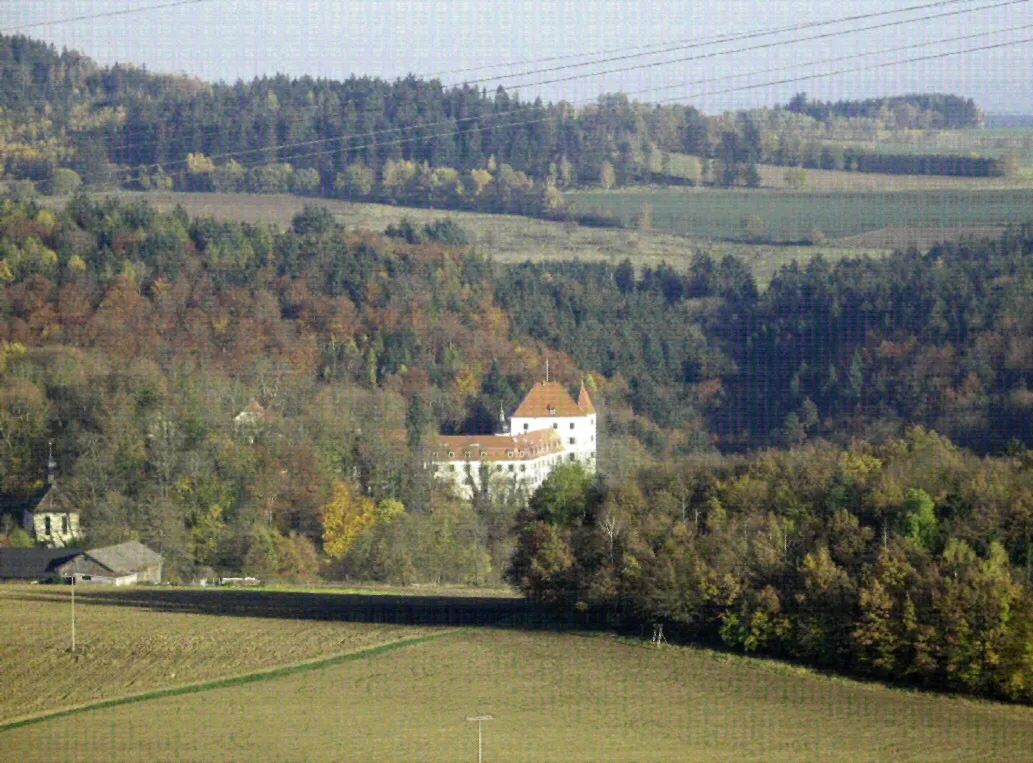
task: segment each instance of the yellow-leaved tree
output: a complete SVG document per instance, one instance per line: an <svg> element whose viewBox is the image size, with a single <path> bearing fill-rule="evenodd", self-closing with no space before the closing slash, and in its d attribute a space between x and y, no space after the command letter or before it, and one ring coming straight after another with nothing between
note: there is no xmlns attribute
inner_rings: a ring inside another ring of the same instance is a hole
<svg viewBox="0 0 1033 763"><path fill-rule="evenodd" d="M323 543L325 552L332 558L339 558L347 552L361 532L377 520L377 509L373 500L360 494L353 484L340 480L333 480L330 500L322 507L323 527Z"/></svg>

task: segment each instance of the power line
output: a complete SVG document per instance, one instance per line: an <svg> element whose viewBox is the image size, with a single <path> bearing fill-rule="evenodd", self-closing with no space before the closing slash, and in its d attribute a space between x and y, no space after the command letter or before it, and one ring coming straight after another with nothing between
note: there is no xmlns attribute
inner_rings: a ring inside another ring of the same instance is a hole
<svg viewBox="0 0 1033 763"><path fill-rule="evenodd" d="M840 23L883 15L896 14L938 6L950 5L971 0L941 0L931 3L869 14L864 14L802 25L798 24L740 33L728 33L704 37L679 39L642 45L629 46L540 58L532 58L509 62L447 70L425 75L428 80L445 75L539 63L544 63L640 50L655 49L665 49L640 54L649 55L676 49L669 46L692 46L713 44L756 36L799 30L806 27ZM594 62L585 62L574 66L589 65ZM486 79L478 81L490 81L490 77Z"/></svg>
<svg viewBox="0 0 1033 763"><path fill-rule="evenodd" d="M0 28L0 32L18 31L35 28L67 24L82 21L114 17L141 13L149 11L210 2L214 0L177 0L177 1L137 8L132 8L78 16Z"/></svg>
<svg viewBox="0 0 1033 763"><path fill-rule="evenodd" d="M806 68L858 58L863 58L936 45L998 35L1023 30L1033 29L1033 24L1024 24L1015 26L984 32L939 39L933 41L900 46L864 53L851 54L814 61L778 66L755 71L721 76L650 87L626 92L629 96L695 85L739 79L791 69Z"/></svg>
<svg viewBox="0 0 1033 763"><path fill-rule="evenodd" d="M660 67L675 63L712 58L719 56L764 49L876 29L899 26L951 16L1029 2L1031 0L1006 0L994 4L911 19L905 19L852 30L840 30L798 39L748 46L726 51L717 51L669 61L653 62L615 71ZM460 124L487 118L496 118L526 111L526 108L508 110L491 114L442 120L404 127L394 127L371 131L310 140L286 145L295 146L314 145L338 140L342 141L357 138L367 139L373 136L402 131L408 129L424 129L439 125L454 124L457 130ZM222 153L220 157L229 158L275 150L276 146ZM130 142L112 148L113 151L127 150L155 144L160 140L153 139L145 142ZM607 72L584 73L534 84L541 84L593 77ZM887 14L887 11L825 22L816 22L821 24L840 23L844 21ZM955 4L961 0L942 0L936 3L911 7L918 8ZM220 128L213 126L205 130L212 131ZM177 160L173 163L181 163L185 160Z"/></svg>
<svg viewBox="0 0 1033 763"><path fill-rule="evenodd" d="M831 72L777 80L714 91L705 91L685 96L677 96L652 102L659 104L712 95L719 95L785 84L802 82L845 74L878 69L925 61L942 59L947 57L1007 47L1020 44L1033 43L1033 37L1002 43L902 60L843 69ZM397 145L421 139L452 136L454 132L369 144L351 148L357 150L374 147ZM543 118L511 123L490 127L515 127L542 123L557 117L551 116ZM337 149L330 151L315 152L284 157L283 161L306 158L334 153ZM484 129L475 125L471 131Z"/></svg>
<svg viewBox="0 0 1033 763"><path fill-rule="evenodd" d="M1033 42L1033 36L1017 40L901 60L840 69L835 71L738 86L714 91L704 91L683 96L677 96L652 102L658 104L714 95L720 95L778 85L811 81L849 73L853 73L933 60L940 60L948 57L996 49ZM455 130L416 137L405 138L348 147L352 150L399 145L420 140L455 136ZM469 132L540 124L557 118L555 114L546 117L494 125L472 127ZM259 151L299 147L310 143L288 144L243 152L233 152L207 157L212 160L226 158L246 153L255 153ZM297 154L281 157L281 161L309 158L336 153L340 148ZM122 172L138 172L142 170L163 168L159 163L127 169ZM178 160L169 164L184 164L187 160ZM333 138L323 142L342 139Z"/></svg>
<svg viewBox="0 0 1033 763"><path fill-rule="evenodd" d="M854 29L833 31L787 41L777 41L727 50L694 55L665 61L644 63L631 66L600 70L586 74L572 75L526 83L518 83L512 88L534 87L611 74L645 69L674 64L707 59L722 55L729 55L818 40L855 33L902 26L922 21L927 21L1030 2L1030 0L1006 0L994 4L903 20L878 24Z"/></svg>
<svg viewBox="0 0 1033 763"><path fill-rule="evenodd" d="M862 14L800 25L791 25L741 34L719 35L712 38L705 38L697 41L689 47L704 47L710 45L796 30L797 31L805 28L843 23L892 14L896 14L935 7L955 5L961 2L969 2L973 0L937 0L933 2L906 8L867 14ZM149 142L137 143L131 141L112 150L121 150L137 146L152 145L160 141L153 139ZM714 53L712 57L739 52L746 50L762 49L771 45L764 45L740 50L726 51ZM900 25L941 17L935 14L931 16L918 19L903 19L897 22ZM589 78L596 75L592 73L585 73L569 79ZM145 132L147 128L142 128L134 133L123 133L130 139L139 132ZM843 30L834 34L848 34L854 31L866 31L862 30ZM669 48L663 51L655 51L654 53L668 52L672 50L685 48ZM777 44L794 44L795 40L787 40ZM218 129L217 127L204 128L206 133ZM574 66L585 66L595 62L585 62ZM1009 0L1013 2L1029 2L1029 0ZM509 75L507 77L522 76L526 73ZM462 87L462 84L452 84L453 88ZM963 13L980 10L983 8L975 8ZM551 69L532 70L542 72L551 70ZM664 65L664 62L655 62L655 65ZM429 123L430 124L442 124L445 122ZM474 83L463 83L468 86ZM633 50L636 48L628 48L625 50ZM427 75L427 79L435 75ZM518 84L510 87L519 87ZM398 128L391 128L390 131ZM987 6L992 8L997 6Z"/></svg>
<svg viewBox="0 0 1033 763"><path fill-rule="evenodd" d="M952 5L971 0L938 0L933 2L906 8L857 15L828 20L789 25L772 29L726 35L714 40L696 41L683 41L649 52L631 53L579 63L528 70L507 75L469 80L463 84L471 85L487 82L496 82L534 74L540 74L574 68L637 58L727 42L734 42L788 32L797 32L809 29L839 24L936 7ZM846 34L864 30L852 30L842 30L834 34ZM921 19L906 19L895 23L910 23ZM1027 0L1016 0L1023 3Z"/></svg>

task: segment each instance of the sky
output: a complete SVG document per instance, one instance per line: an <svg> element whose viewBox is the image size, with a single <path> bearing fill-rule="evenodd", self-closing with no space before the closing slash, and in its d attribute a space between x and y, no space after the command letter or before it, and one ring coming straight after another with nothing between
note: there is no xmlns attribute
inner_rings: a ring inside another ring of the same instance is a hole
<svg viewBox="0 0 1033 763"><path fill-rule="evenodd" d="M699 39L741 34L926 5L934 0L723 0L397 0L205 0L118 16L54 23L66 19L167 4L173 0L0 0L0 32L23 34L84 53L102 64L134 63L156 72L183 73L206 80L227 82L280 73L342 79L352 75L394 79L411 73L451 84L472 81L493 91L500 84L524 97L584 104L607 92L623 91L642 101L692 103L707 113L784 103L797 91L819 99L852 99L918 92L948 92L972 98L987 112L1033 113L1033 4L1033 0L959 0L929 8L705 46ZM1026 43L966 54L791 82L774 82L1027 39ZM618 56L624 59L569 69L571 64ZM902 21L963 10L972 12L908 23ZM661 45L681 48L661 54L640 55ZM568 68L513 77L526 71L561 66ZM863 27L891 23L899 25L865 31ZM962 35L981 35L967 40L949 41ZM822 39L799 39L838 32ZM636 70L599 73L634 66Z"/></svg>

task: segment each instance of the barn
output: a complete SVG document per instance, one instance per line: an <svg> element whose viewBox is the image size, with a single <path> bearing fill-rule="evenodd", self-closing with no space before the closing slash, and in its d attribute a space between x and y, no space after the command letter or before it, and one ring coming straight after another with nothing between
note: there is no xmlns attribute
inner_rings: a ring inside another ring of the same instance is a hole
<svg viewBox="0 0 1033 763"><path fill-rule="evenodd" d="M57 569L58 574L66 580L74 579L78 583L86 583L116 585L128 585L136 583L160 583L162 577L163 557L137 541L130 541L121 544L88 550L61 564Z"/></svg>
<svg viewBox="0 0 1033 763"><path fill-rule="evenodd" d="M61 579L59 568L82 554L84 550L77 548L0 548L0 581L47 581Z"/></svg>
<svg viewBox="0 0 1033 763"><path fill-rule="evenodd" d="M135 540L121 544L86 550L74 548L0 548L0 580L40 581L44 582L59 581L91 584L127 585L138 583L161 583L164 557Z"/></svg>

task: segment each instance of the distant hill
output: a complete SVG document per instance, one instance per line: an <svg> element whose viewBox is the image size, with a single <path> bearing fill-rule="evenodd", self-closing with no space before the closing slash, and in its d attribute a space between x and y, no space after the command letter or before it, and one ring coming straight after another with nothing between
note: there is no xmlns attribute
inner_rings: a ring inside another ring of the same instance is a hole
<svg viewBox="0 0 1033 763"><path fill-rule="evenodd" d="M707 116L690 105L658 105L633 101L623 94L602 95L589 106L527 101L500 88L492 92L470 85L449 86L413 75L393 81L354 76L342 81L280 75L230 84L156 73L130 65L100 66L87 57L22 36L0 36L0 170L9 178L32 180L49 193L67 194L79 184L142 189L276 193L287 192L418 206L513 212L553 217L564 214L560 189L623 186L656 182L752 186L758 184L757 163L865 171L861 161L824 147L822 139L915 127L963 127L979 124L983 117L970 99L940 94L916 94L891 98L825 103L797 95L786 108ZM945 174L999 175L997 167L965 167Z"/></svg>

